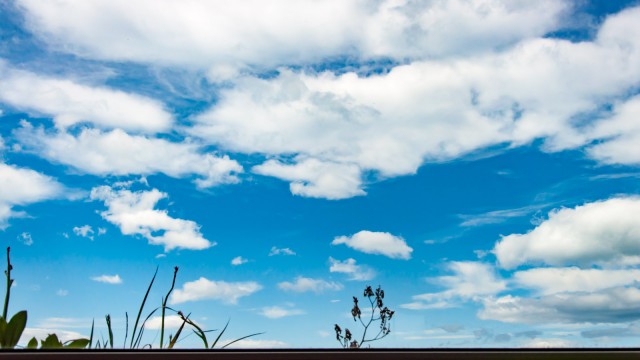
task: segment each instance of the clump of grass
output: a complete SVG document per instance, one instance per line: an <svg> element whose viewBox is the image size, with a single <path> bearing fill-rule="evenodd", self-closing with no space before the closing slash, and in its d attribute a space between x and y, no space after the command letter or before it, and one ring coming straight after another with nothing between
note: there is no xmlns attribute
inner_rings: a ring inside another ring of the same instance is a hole
<svg viewBox="0 0 640 360"><path fill-rule="evenodd" d="M150 311L142 322L140 321L150 293L158 273L158 267L155 271L140 305L132 331L129 346L130 349L148 348L153 348L153 345L149 343L142 345L142 338L148 321L159 309L161 320L159 347L161 349L173 349L180 340L179 339L187 325L191 328L192 332L198 336L202 341L205 349L214 349L217 344L229 325L229 320L210 346L206 334L217 330L204 330L189 318L190 314L185 316L183 312L167 306L167 302L174 288L179 268L176 266L174 269L172 282L170 287L165 296L161 298L161 306L155 308ZM165 345L165 319L167 315L167 311L173 312L181 318L182 322L176 333L169 335L169 340ZM93 348L113 348L113 335L110 315L105 316L109 337L108 342L105 340L96 342ZM262 332L244 336L234 340L220 347L222 349L239 341L247 338L263 334ZM128 335L128 314L125 312L125 348ZM93 341L93 324L92 322L91 340L89 348L91 348Z"/></svg>

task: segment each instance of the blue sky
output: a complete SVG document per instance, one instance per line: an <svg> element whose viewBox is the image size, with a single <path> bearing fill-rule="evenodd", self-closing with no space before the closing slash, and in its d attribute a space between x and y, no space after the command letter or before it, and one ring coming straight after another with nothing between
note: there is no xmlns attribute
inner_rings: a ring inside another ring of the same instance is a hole
<svg viewBox="0 0 640 360"><path fill-rule="evenodd" d="M11 248L15 280L10 311L30 311L25 338L55 332L67 339L88 335L93 318L98 336L107 336L103 316L111 313L117 342L123 341L126 311L132 319L155 268L159 268L149 307L159 306L170 284L174 265L181 268L170 303L207 328L215 329L232 319L225 341L258 331L265 334L236 344L240 347L335 347L333 323L361 333L350 317L350 299L368 285L382 285L388 305L396 311L391 334L375 347L458 347L633 346L640 331L640 223L640 119L640 4L636 1L331 1L207 2L103 1L85 2L0 1L0 237ZM181 347L198 347L195 335L180 343ZM156 331L149 329L144 340L157 344Z"/></svg>

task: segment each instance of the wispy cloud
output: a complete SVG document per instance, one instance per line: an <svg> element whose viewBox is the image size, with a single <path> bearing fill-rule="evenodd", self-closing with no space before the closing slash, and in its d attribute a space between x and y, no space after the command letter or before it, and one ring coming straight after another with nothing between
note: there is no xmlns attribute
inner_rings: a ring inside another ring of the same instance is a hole
<svg viewBox="0 0 640 360"><path fill-rule="evenodd" d="M274 246L270 249L269 256L282 255L296 255L296 253L292 250L288 248L278 248Z"/></svg>
<svg viewBox="0 0 640 360"><path fill-rule="evenodd" d="M231 260L231 264L235 266L238 266L244 264L248 262L249 261L241 256L237 256Z"/></svg>
<svg viewBox="0 0 640 360"><path fill-rule="evenodd" d="M275 319L292 316L304 314L305 312L299 309L285 308L280 307L276 306L266 307L262 308L260 314L268 318Z"/></svg>
<svg viewBox="0 0 640 360"><path fill-rule="evenodd" d="M302 276L297 276L294 282L280 282L278 285L279 288L286 291L301 292L314 292L318 293L322 292L326 290L331 290L335 291L340 290L344 287L342 284L334 282L330 282L320 279L307 278Z"/></svg>
<svg viewBox="0 0 640 360"><path fill-rule="evenodd" d="M103 275L92 277L91 280L92 280L109 284L121 284L123 281L120 276L117 274L115 275Z"/></svg>
<svg viewBox="0 0 640 360"><path fill-rule="evenodd" d="M376 275L376 272L371 268L365 265L357 265L355 259L349 258L343 261L337 260L331 257L329 258L330 266L330 272L334 272L347 274L349 276L349 280L360 281L365 281L373 279Z"/></svg>

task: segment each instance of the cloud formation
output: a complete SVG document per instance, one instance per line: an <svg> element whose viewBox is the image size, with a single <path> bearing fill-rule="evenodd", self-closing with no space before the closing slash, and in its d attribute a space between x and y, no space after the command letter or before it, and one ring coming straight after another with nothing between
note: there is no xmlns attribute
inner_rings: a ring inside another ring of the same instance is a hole
<svg viewBox="0 0 640 360"><path fill-rule="evenodd" d="M116 275L103 275L92 277L91 276L91 280L98 282L101 282L109 284L121 284L123 281L119 275L115 274Z"/></svg>
<svg viewBox="0 0 640 360"><path fill-rule="evenodd" d="M413 249L407 245L404 239L386 232L374 232L363 230L351 236L341 236L337 237L332 241L332 245L337 245L344 244L349 247L368 254L377 254L386 256L393 259L400 259L407 260L411 258L411 253Z"/></svg>
<svg viewBox="0 0 640 360"><path fill-rule="evenodd" d="M449 262L446 267L453 275L442 276L429 279L429 281L446 288L446 290L439 292L416 295L412 297L415 302L401 305L401 307L413 310L444 308L454 306L456 301L465 300L477 300L507 290L507 282L499 277L491 265L478 262Z"/></svg>
<svg viewBox="0 0 640 360"><path fill-rule="evenodd" d="M190 301L217 300L227 304L236 304L241 297L248 296L262 289L261 285L254 281L244 282L230 282L209 280L201 276L198 280L184 283L181 289L176 289L172 294L170 300L170 304L178 304Z"/></svg>
<svg viewBox="0 0 640 360"><path fill-rule="evenodd" d="M311 292L320 293L326 290L330 290L335 291L340 290L344 287L342 284L334 282L329 282L325 280L309 278L301 276L296 277L294 282L287 282L287 281L278 283L278 286L281 290L297 292Z"/></svg>
<svg viewBox="0 0 640 360"><path fill-rule="evenodd" d="M526 234L514 234L503 237L495 246L493 250L501 267L511 269L524 264L544 264L556 266L569 265L625 265L640 264L640 224L637 220L637 215L640 211L640 197L618 197L607 200L589 203L573 208L564 208L550 212L548 219Z"/></svg>
<svg viewBox="0 0 640 360"><path fill-rule="evenodd" d="M195 175L194 183L201 188L206 188L221 184L236 183L240 180L235 176L244 170L240 164L226 155L221 156L211 153L202 153L200 144L188 142L178 143L159 138L148 137L140 135L131 135L120 129L115 129L104 132L98 129L83 129L76 135L65 132L49 132L40 127L34 128L30 123L23 121L20 127L13 132L27 151L32 152L52 162L70 166L82 172L100 176L113 175L147 175L161 173L174 178L183 178Z"/></svg>
<svg viewBox="0 0 640 360"><path fill-rule="evenodd" d="M264 307L260 313L261 315L271 319L276 319L284 317L299 315L306 313L299 309L292 309L284 308L276 306L270 307Z"/></svg>
<svg viewBox="0 0 640 360"><path fill-rule="evenodd" d="M359 281L366 281L371 280L376 277L376 272L371 268L365 265L357 265L355 259L351 258L342 261L329 257L330 267L330 272L334 272L347 274L349 276L348 280Z"/></svg>
<svg viewBox="0 0 640 360"><path fill-rule="evenodd" d="M90 199L102 201L107 207L106 211L101 212L101 216L106 220L119 227L123 235L143 235L152 245L163 245L166 252L175 249L203 250L216 245L203 237L200 231L200 226L193 221L170 217L167 211L154 209L161 199L166 198L167 194L156 189L134 192L125 189L115 190L108 186L101 186L92 189Z"/></svg>
<svg viewBox="0 0 640 360"><path fill-rule="evenodd" d="M63 195L64 189L63 185L51 177L45 175L30 169L17 167L16 166L0 163L0 229L5 229L8 225L8 218L19 216L25 216L24 212L12 210L16 206L24 206L29 204L59 197Z"/></svg>
<svg viewBox="0 0 640 360"><path fill-rule="evenodd" d="M134 9L125 1L96 1L86 5L79 5L71 1L60 1L53 5L31 0L22 0L17 3L24 14L29 30L55 49L87 58L119 62L128 61L165 66L208 69L211 80L231 79L246 68L268 69L281 65L297 65L317 62L345 54L359 56L365 59L388 57L400 60L439 57L483 52L510 45L520 40L543 35L559 28L564 14L569 8L568 1L507 2L479 0L470 1L412 2L387 0L378 2L333 0L318 2L307 0L291 2L280 0L267 3L253 0L237 4L168 1L160 8L151 0L139 1Z"/></svg>
<svg viewBox="0 0 640 360"><path fill-rule="evenodd" d="M79 84L70 80L47 77L24 71L11 68L0 59L0 81L3 85L0 89L0 101L23 111L51 116L56 126L62 129L67 128L79 123L88 122L96 126L104 128L119 128L131 131L137 131L153 133L169 130L173 122L173 118L158 101L138 95L103 87L96 87Z"/></svg>

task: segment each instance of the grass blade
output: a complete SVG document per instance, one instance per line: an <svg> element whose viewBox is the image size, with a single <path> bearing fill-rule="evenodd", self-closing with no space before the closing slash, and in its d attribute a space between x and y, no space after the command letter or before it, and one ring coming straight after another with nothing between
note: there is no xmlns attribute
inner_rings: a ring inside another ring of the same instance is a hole
<svg viewBox="0 0 640 360"><path fill-rule="evenodd" d="M221 347L223 349L230 345L234 343L242 340L247 338L263 334L265 333L263 332L259 333L256 333L239 338Z"/></svg>
<svg viewBox="0 0 640 360"><path fill-rule="evenodd" d="M142 335L144 332L145 325L146 323L149 319L159 308L156 308L148 314L148 315L143 322L140 328L140 330L138 336L138 337L134 343L132 348L137 348L139 345L142 339Z"/></svg>
<svg viewBox="0 0 640 360"><path fill-rule="evenodd" d="M92 325L90 334L89 345L89 350L92 347L94 331L94 319L92 319Z"/></svg>
<svg viewBox="0 0 640 360"><path fill-rule="evenodd" d="M142 302L135 322L132 334L130 347L133 348L135 336L139 320L145 305L148 296L156 277L158 271L158 267L157 267L153 277L149 285Z"/></svg>
<svg viewBox="0 0 640 360"><path fill-rule="evenodd" d="M229 319L226 324L224 328L222 330L218 335L214 342L213 343L211 347L213 349L218 342L219 340L226 330L229 324L230 320L231 319Z"/></svg>
<svg viewBox="0 0 640 360"><path fill-rule="evenodd" d="M111 348L113 348L113 334L111 326L111 320L110 315L106 315L106 321L108 329L109 337L109 343Z"/></svg>
<svg viewBox="0 0 640 360"><path fill-rule="evenodd" d="M123 346L123 348L126 348L126 344L128 333L128 314L129 313L125 312L125 336Z"/></svg>
<svg viewBox="0 0 640 360"><path fill-rule="evenodd" d="M177 331L175 335L170 341L168 348L171 349L175 346L175 344L179 337L184 327L187 322L188 318L190 315L190 314L185 317L187 318L183 317L183 322Z"/></svg>
<svg viewBox="0 0 640 360"><path fill-rule="evenodd" d="M169 297L174 288L178 270L179 268L175 265L174 270L173 279L171 287L164 298L162 302L161 321L160 343L160 348L164 347L163 346L163 344L165 325L165 314L166 304Z"/></svg>

